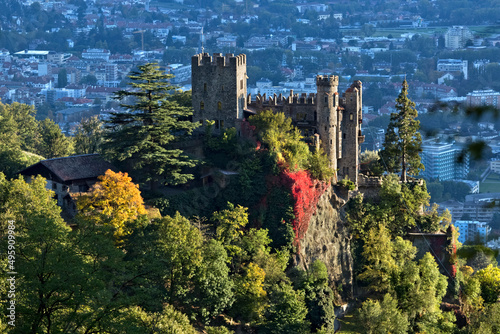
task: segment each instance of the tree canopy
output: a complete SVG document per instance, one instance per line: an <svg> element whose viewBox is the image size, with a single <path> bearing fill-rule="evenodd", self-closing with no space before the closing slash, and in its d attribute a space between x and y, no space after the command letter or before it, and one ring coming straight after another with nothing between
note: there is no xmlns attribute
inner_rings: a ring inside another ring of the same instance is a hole
<svg viewBox="0 0 500 334"><path fill-rule="evenodd" d="M169 81L173 76L165 73L159 69L159 65L152 63L138 66L129 76L131 89L118 91L115 98L124 102L121 106L127 111L113 113L110 119L105 126L107 130L106 137L107 141L103 146L105 154L115 161L124 162L141 173L135 173L145 181L159 182L175 185L184 183L193 178L192 174L184 173L182 168L195 166L195 161L184 154L182 150L173 147L172 144L185 135L190 135L198 125L191 122L189 118L192 114L191 109L180 105L175 99L171 99L171 95L175 93L176 87L171 85Z"/></svg>
<svg viewBox="0 0 500 334"><path fill-rule="evenodd" d="M386 170L393 173L397 172L401 172L401 181L407 182L407 174L414 175L418 175L420 171L424 169L420 159L421 145L421 136L419 132L419 122L416 118L418 114L415 108L415 103L408 98L408 84L404 79L401 91L396 101L396 108L399 112L391 114L390 121L385 137L384 146L380 153L381 160L385 165Z"/></svg>

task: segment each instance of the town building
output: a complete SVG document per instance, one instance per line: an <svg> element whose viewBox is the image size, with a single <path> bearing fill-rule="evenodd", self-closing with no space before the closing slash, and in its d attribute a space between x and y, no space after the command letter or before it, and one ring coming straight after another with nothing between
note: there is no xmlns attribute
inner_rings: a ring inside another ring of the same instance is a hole
<svg viewBox="0 0 500 334"><path fill-rule="evenodd" d="M332 75L317 75L316 80L316 93L297 95L291 90L289 96L277 95L270 96L257 94L254 102L247 90L246 55L242 54L235 56L231 54L224 55L217 53L212 56L206 53L192 56L192 84L193 122L199 122L203 125L205 120L215 121L215 130L220 131L226 127L234 127L239 131L245 118L265 110L272 110L276 112L283 112L307 136L314 136L320 140L320 144L329 158L331 168L335 170L337 179L348 178L356 183L358 179L359 157L359 145L364 141L364 137L361 133L362 113L362 85L360 81L355 81L345 92L341 97L338 92L339 77Z"/></svg>
<svg viewBox="0 0 500 334"><path fill-rule="evenodd" d="M420 175L426 179L437 179L441 181L457 179L465 179L469 171L469 157L468 153L464 152L462 148L456 146L452 143L427 143L422 145L421 160L425 167L425 169ZM461 161L458 160L462 157Z"/></svg>
<svg viewBox="0 0 500 334"><path fill-rule="evenodd" d="M486 243L489 233L491 229L486 222L473 221L469 220L458 220L454 222L454 226L458 229L459 235L458 240L460 243L473 242L480 241L478 242Z"/></svg>
<svg viewBox="0 0 500 334"><path fill-rule="evenodd" d="M459 72L463 73L465 81L466 80L468 79L468 61L466 60L454 59L438 59L437 64L437 71L442 72Z"/></svg>
<svg viewBox="0 0 500 334"><path fill-rule="evenodd" d="M466 104L468 107L479 106L492 106L496 107L500 105L500 93L490 89L488 90L475 90L467 94L466 99Z"/></svg>
<svg viewBox="0 0 500 334"><path fill-rule="evenodd" d="M461 220L476 220L490 223L495 213L500 213L500 193L480 193L478 194L472 194L466 195L465 202L461 202L453 200L446 201L439 204L438 212L441 213L445 210L449 210L452 216L452 221Z"/></svg>
<svg viewBox="0 0 500 334"><path fill-rule="evenodd" d="M445 40L445 47L451 49L457 49L464 48L468 40L473 40L473 35L470 30L466 27L462 26L453 26L447 30L444 36Z"/></svg>
<svg viewBox="0 0 500 334"><path fill-rule="evenodd" d="M492 172L499 174L500 174L500 159L492 159L490 162L490 167Z"/></svg>
<svg viewBox="0 0 500 334"><path fill-rule="evenodd" d="M89 49L86 49L82 51L82 58L88 60L99 60L108 62L111 54L109 50L93 48Z"/></svg>
<svg viewBox="0 0 500 334"><path fill-rule="evenodd" d="M177 64L169 64L166 69L167 73L174 75L174 78L170 81L174 84L177 84L186 83L190 81L191 75L191 66L189 65Z"/></svg>
<svg viewBox="0 0 500 334"><path fill-rule="evenodd" d="M21 51L13 53L15 57L23 59L32 59L43 60L47 60L49 53L49 51L37 50L23 50Z"/></svg>

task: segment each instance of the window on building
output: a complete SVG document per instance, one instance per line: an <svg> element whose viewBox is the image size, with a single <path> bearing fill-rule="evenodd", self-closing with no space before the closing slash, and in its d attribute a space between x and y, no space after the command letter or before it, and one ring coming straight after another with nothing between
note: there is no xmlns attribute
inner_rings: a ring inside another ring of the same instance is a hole
<svg viewBox="0 0 500 334"><path fill-rule="evenodd" d="M349 120L352 121L353 121L353 114L351 113L349 117Z"/></svg>
<svg viewBox="0 0 500 334"><path fill-rule="evenodd" d="M200 120L199 122L202 127L203 125L203 120Z"/></svg>
<svg viewBox="0 0 500 334"><path fill-rule="evenodd" d="M221 91L224 91L224 85L221 86Z"/></svg>
<svg viewBox="0 0 500 334"><path fill-rule="evenodd" d="M204 83L204 92L207 92L207 83Z"/></svg>
<svg viewBox="0 0 500 334"><path fill-rule="evenodd" d="M202 100L200 103L200 110L204 110L204 103Z"/></svg>
<svg viewBox="0 0 500 334"><path fill-rule="evenodd" d="M57 184L54 182L52 182L52 188L53 190L57 190Z"/></svg>
<svg viewBox="0 0 500 334"><path fill-rule="evenodd" d="M220 128L219 120L215 120L215 128L218 129Z"/></svg>
<svg viewBox="0 0 500 334"><path fill-rule="evenodd" d="M79 185L79 192L86 192L90 189L89 188L87 185Z"/></svg>
<svg viewBox="0 0 500 334"><path fill-rule="evenodd" d="M325 96L324 101L326 103L328 103L328 98L329 97Z"/></svg>
<svg viewBox="0 0 500 334"><path fill-rule="evenodd" d="M224 120L220 120L220 128L223 128L224 126Z"/></svg>
<svg viewBox="0 0 500 334"><path fill-rule="evenodd" d="M243 87L243 80L240 80L240 89L243 89L244 85Z"/></svg>
<svg viewBox="0 0 500 334"><path fill-rule="evenodd" d="M343 139L346 139L346 135L347 134L343 133Z"/></svg>
<svg viewBox="0 0 500 334"><path fill-rule="evenodd" d="M296 116L296 121L305 121L306 119L306 114L304 113L297 113Z"/></svg>
<svg viewBox="0 0 500 334"><path fill-rule="evenodd" d="M222 109L222 105L221 101L218 101L217 106L218 106L218 110L221 110Z"/></svg>

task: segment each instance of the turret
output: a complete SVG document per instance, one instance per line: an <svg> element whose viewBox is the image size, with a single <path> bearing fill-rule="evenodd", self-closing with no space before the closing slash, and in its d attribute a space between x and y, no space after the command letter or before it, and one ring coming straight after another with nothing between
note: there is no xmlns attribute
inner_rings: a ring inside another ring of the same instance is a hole
<svg viewBox="0 0 500 334"><path fill-rule="evenodd" d="M315 117L317 130L320 136L322 146L329 159L331 168L335 170L337 169L337 161L338 157L337 148L337 132L339 131L339 127L337 114L338 100L338 92L337 94L339 80L338 76L325 76L317 75L316 80L317 89L316 102L317 108Z"/></svg>

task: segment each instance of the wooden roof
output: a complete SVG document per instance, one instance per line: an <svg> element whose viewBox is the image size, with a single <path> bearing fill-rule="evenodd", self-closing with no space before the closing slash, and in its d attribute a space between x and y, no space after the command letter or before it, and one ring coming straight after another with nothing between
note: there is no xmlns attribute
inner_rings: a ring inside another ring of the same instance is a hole
<svg viewBox="0 0 500 334"><path fill-rule="evenodd" d="M39 174L46 178L64 183L76 180L95 179L100 175L104 175L106 170L110 169L116 172L116 168L113 165L106 161L98 154L88 154L86 155L80 155L57 158L50 159L41 161L21 171L20 174L25 175L37 175Z"/></svg>

